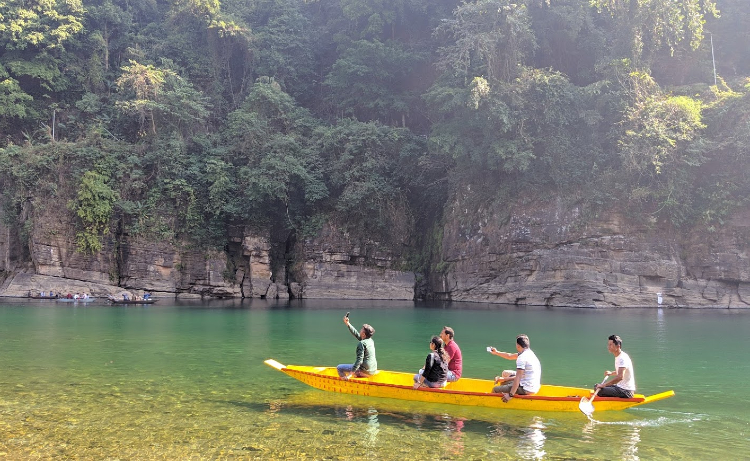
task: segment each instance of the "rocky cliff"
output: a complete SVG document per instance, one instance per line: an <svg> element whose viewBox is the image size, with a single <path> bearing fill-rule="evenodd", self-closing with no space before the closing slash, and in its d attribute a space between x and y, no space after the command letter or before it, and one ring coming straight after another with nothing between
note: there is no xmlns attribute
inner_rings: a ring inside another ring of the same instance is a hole
<svg viewBox="0 0 750 461"><path fill-rule="evenodd" d="M334 298L347 299L414 299L416 280L424 275L427 297L445 300L551 306L600 307L657 305L657 293L661 293L664 306L740 308L750 307L750 209L738 213L721 228L696 228L680 231L660 222L627 218L614 210L592 216L562 198L479 206L480 201L468 187L450 201L442 220L442 239L429 273L417 275L405 269L405 250L417 253L423 249L409 247L409 236L400 231L400 238L389 242L349 234L343 227L328 221L316 235L297 240L294 234L234 228L224 250L201 250L177 243L114 233L97 255L85 255L75 251L73 224L60 214L39 214L29 236L28 251L21 251L18 235L0 224L0 295L23 296L29 291L91 292L98 295L148 291L176 297Z"/></svg>
<svg viewBox="0 0 750 461"><path fill-rule="evenodd" d="M181 243L112 232L100 252L92 255L78 252L75 245L75 226L67 213L40 213L35 217L28 244L29 257L24 258L18 250L22 246L8 227L0 225L0 269L5 276L0 281L0 296L25 296L30 292L52 291L63 293L88 292L96 296L117 295L124 291L135 295L148 291L163 297L195 298L200 297L243 297L276 299L303 298L385 299L414 299L414 273L395 268L401 266L401 257L376 241L354 237L329 223L317 235L299 243L288 233L257 232L248 228L231 228L225 250L197 249Z"/></svg>
<svg viewBox="0 0 750 461"><path fill-rule="evenodd" d="M739 213L721 229L697 228L681 232L661 223L650 221L636 226L615 211L597 216L583 216L576 204L568 204L561 198L529 204L516 203L500 207L477 207L478 199L468 188L455 196L447 210L443 234L441 271L430 275L430 285L436 298L465 301L551 306L597 307L626 306L657 306L657 293L661 293L663 305L677 307L750 307L750 260L748 253L750 238L750 212Z"/></svg>

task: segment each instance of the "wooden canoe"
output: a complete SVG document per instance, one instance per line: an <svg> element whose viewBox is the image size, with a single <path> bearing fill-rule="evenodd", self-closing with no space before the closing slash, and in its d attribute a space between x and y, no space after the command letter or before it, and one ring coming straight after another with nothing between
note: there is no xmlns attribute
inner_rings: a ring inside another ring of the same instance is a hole
<svg viewBox="0 0 750 461"><path fill-rule="evenodd" d="M109 302L113 304L153 304L158 300L151 298L153 299L149 299L143 300L144 299L139 300L127 299L129 300L119 299L108 299Z"/></svg>
<svg viewBox="0 0 750 461"><path fill-rule="evenodd" d="M413 388L413 373L409 373L380 370L376 375L365 378L353 378L346 380L339 377L335 367L324 367L284 365L272 359L268 359L264 363L312 387L326 391L368 396L427 402L517 410L570 412L579 411L579 403L582 397L590 398L592 393L591 389L561 386L543 385L537 394L530 396L517 395L507 403L503 402L501 394L492 394L493 381L463 377L441 389ZM596 411L622 410L668 398L675 394L671 390L646 397L638 393L631 399L597 397L593 403Z"/></svg>

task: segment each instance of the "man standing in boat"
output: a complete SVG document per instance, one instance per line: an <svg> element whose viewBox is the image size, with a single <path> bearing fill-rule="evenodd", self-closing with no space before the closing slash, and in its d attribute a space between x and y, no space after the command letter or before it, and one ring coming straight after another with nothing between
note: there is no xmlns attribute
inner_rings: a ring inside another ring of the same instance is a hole
<svg viewBox="0 0 750 461"><path fill-rule="evenodd" d="M462 354L460 348L454 340L454 331L451 327L445 326L441 332L440 337L443 341L445 345L444 349L449 354L448 373L447 382L453 382L457 381L460 379L462 372Z"/></svg>
<svg viewBox="0 0 750 461"><path fill-rule="evenodd" d="M349 323L349 314L347 313L343 320L351 333L359 342L356 351L356 360L354 364L341 364L337 366L337 370L340 377L348 379L353 375L357 377L365 377L373 375L377 372L377 365L374 342L372 336L375 330L371 325L364 324L359 332Z"/></svg>
<svg viewBox="0 0 750 461"><path fill-rule="evenodd" d="M517 394L524 395L532 395L538 392L541 386L541 375L542 371L540 363L534 352L530 348L530 340L526 334L517 335L516 342L517 353L511 353L499 351L492 347L488 350L493 354L509 360L516 360L516 370L512 382L498 385L492 389L492 393L499 393L503 394L502 401L507 402ZM503 379L502 377L497 377L495 383Z"/></svg>
<svg viewBox="0 0 750 461"><path fill-rule="evenodd" d="M615 377L594 387L599 390L598 397L607 397L632 398L636 389L633 366L632 362L628 354L621 349L622 341L618 335L611 335L608 339L608 349L615 357L615 371L606 371L604 376L613 376Z"/></svg>

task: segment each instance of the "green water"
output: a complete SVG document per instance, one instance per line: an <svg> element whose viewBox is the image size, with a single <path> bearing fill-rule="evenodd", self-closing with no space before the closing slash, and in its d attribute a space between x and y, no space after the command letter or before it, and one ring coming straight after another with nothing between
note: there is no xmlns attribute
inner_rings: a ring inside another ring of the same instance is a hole
<svg viewBox="0 0 750 461"><path fill-rule="evenodd" d="M747 456L750 445L750 420L748 311L519 309L494 305L468 304L434 307L395 302L315 301L280 305L263 301L121 307L60 305L53 302L15 302L3 299L0 303L0 458L15 459L371 459L735 459ZM504 411L338 395L312 389L261 363L269 357L287 364L333 365L352 361L356 344L341 321L347 310L354 324L373 324L380 368L416 372L428 351L428 339L445 325L453 326L464 356L464 376L490 378L513 363L485 353L487 344L513 351L515 334L527 333L543 367L543 383L592 386L614 362L605 345L608 334L619 333L634 362L639 392L651 394L674 388L676 397L624 412L595 412L598 423L589 422L581 413L539 413Z"/></svg>

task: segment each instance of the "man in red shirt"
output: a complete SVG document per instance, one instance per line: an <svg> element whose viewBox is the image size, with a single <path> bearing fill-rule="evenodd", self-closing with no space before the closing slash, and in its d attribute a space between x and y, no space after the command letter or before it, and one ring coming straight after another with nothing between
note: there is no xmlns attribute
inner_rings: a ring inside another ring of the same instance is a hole
<svg viewBox="0 0 750 461"><path fill-rule="evenodd" d="M448 366L448 382L454 382L461 378L462 370L462 356L460 348L454 340L454 331L451 327L445 326L441 332L440 337L443 341L445 345L445 350L448 354L450 358Z"/></svg>

